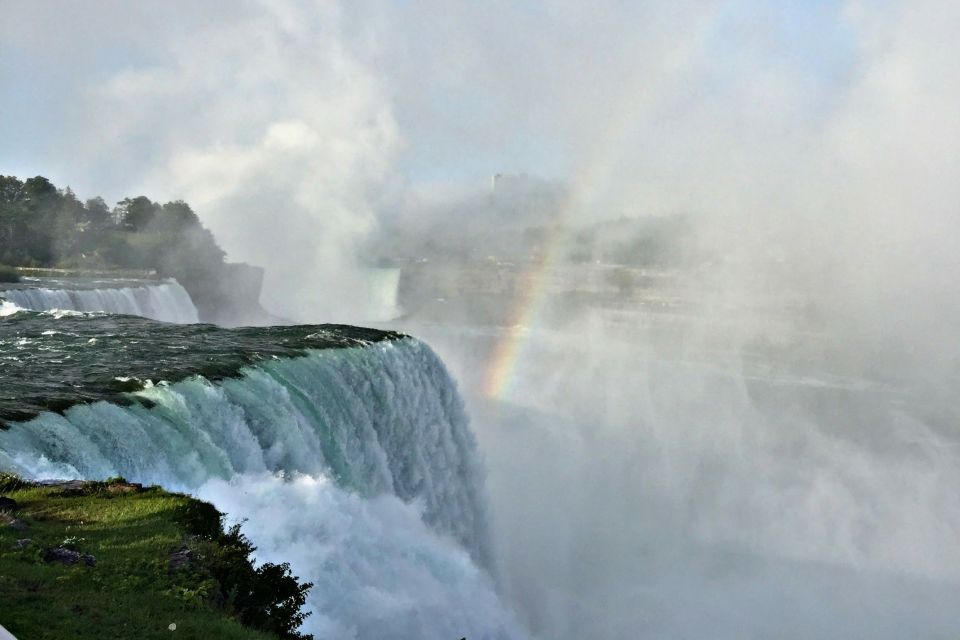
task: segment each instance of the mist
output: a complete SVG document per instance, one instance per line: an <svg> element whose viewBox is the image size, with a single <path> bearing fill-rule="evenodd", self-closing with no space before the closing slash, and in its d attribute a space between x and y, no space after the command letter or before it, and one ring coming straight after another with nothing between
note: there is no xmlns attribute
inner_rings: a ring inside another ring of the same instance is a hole
<svg viewBox="0 0 960 640"><path fill-rule="evenodd" d="M297 321L375 323L408 331L432 344L459 380L486 461L503 596L532 634L541 638L688 637L939 637L957 634L960 574L957 421L960 232L958 166L960 76L955 67L960 9L948 2L794 2L552 3L532 8L507 4L383 2L206 4L200 14L95 3L85 34L132 53L129 65L105 68L71 52L70 12L9 1L12 25L32 16L35 32L0 26L5 45L87 79L59 145L30 159L82 177L84 193L143 192L190 202L230 256L266 267L264 306ZM650 247L651 229L659 229L660 260L626 265L611 258L619 245ZM492 393L498 350L508 342L517 355ZM495 174L517 177L519 189L492 186ZM165 32L150 28L142 11L158 13ZM591 252L576 258L589 233Z"/></svg>

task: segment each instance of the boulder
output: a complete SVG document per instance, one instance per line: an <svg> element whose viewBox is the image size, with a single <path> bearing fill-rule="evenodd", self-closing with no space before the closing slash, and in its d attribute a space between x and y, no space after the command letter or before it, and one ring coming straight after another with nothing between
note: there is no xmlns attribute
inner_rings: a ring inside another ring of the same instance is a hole
<svg viewBox="0 0 960 640"><path fill-rule="evenodd" d="M113 494L123 494L138 493L144 490L141 483L121 482L112 482L107 485L107 492Z"/></svg>
<svg viewBox="0 0 960 640"><path fill-rule="evenodd" d="M15 517L9 511L0 511L0 526L8 526L18 531L24 531L28 526L21 520Z"/></svg>
<svg viewBox="0 0 960 640"><path fill-rule="evenodd" d="M81 561L88 566L95 566L96 560L94 556L77 552L63 547L55 547L46 550L43 556L43 560L47 562L58 562L64 565L69 566L74 565Z"/></svg>
<svg viewBox="0 0 960 640"><path fill-rule="evenodd" d="M79 480L71 480L69 481L56 481L44 483L47 486L51 486L60 488L64 496L85 495L87 488L91 483L87 481Z"/></svg>
<svg viewBox="0 0 960 640"><path fill-rule="evenodd" d="M18 503L14 499L4 496L0 496L0 510L9 511L16 511L18 508Z"/></svg>
<svg viewBox="0 0 960 640"><path fill-rule="evenodd" d="M169 562L169 568L171 571L175 571L190 564L192 557L192 553L189 549L183 548L170 555Z"/></svg>

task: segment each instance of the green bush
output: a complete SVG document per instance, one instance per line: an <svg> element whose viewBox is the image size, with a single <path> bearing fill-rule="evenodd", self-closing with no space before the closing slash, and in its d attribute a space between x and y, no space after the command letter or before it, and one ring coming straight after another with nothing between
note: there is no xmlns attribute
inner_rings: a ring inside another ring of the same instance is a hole
<svg viewBox="0 0 960 640"><path fill-rule="evenodd" d="M197 500L192 500L178 509L177 520L194 536L208 540L216 540L223 532L222 524L224 515L211 504Z"/></svg>
<svg viewBox="0 0 960 640"><path fill-rule="evenodd" d="M13 491L30 486L30 483L13 474L4 472L0 472L0 494Z"/></svg>
<svg viewBox="0 0 960 640"><path fill-rule="evenodd" d="M0 174L0 262L25 267L152 270L164 276L175 277L183 283L201 283L201 291L217 292L226 275L225 254L210 231L204 227L196 213L183 200L161 204L143 196L123 199L111 210L100 197L81 202L70 188L59 189L47 179L39 176L25 180ZM16 281L16 272L0 269L0 282Z"/></svg>
<svg viewBox="0 0 960 640"><path fill-rule="evenodd" d="M14 268L0 264L0 282L5 283L16 283L20 281L20 278L17 272Z"/></svg>
<svg viewBox="0 0 960 640"><path fill-rule="evenodd" d="M291 575L289 564L265 563L255 569L250 558L256 549L242 532L239 523L226 530L222 529L224 515L208 503L192 501L179 510L179 519L197 539L193 545L194 556L202 567L215 579L226 608L246 626L275 634L285 640L313 640L313 635L297 633L297 629L309 614L301 612L312 583L298 583L299 577Z"/></svg>

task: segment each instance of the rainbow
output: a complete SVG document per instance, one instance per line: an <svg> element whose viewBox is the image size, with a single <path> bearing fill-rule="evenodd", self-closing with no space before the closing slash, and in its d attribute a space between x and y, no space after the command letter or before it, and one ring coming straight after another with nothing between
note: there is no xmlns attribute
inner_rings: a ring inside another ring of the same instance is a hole
<svg viewBox="0 0 960 640"><path fill-rule="evenodd" d="M567 224L574 213L580 213L596 202L596 196L604 192L611 176L605 174L618 163L618 153L636 143L635 129L647 108L657 102L661 89L683 76L678 71L688 62L687 58L681 57L664 66L659 73L623 82L625 93L618 98L610 100L610 117L601 120L607 125L595 138L570 182L570 188L558 213L542 252L530 265L520 279L508 319L509 325L495 346L484 376L483 392L489 398L500 398L507 389L523 356L523 347L535 324L544 296L544 286L559 256L566 237ZM711 30L705 29L700 35L700 44L708 47ZM685 55L694 60L694 47Z"/></svg>
<svg viewBox="0 0 960 640"><path fill-rule="evenodd" d="M499 398L507 386L520 358L521 347L528 332L527 327L533 324L542 297L543 285L558 253L563 231L558 223L551 227L543 250L520 277L510 312L507 317L507 327L497 343L488 364L483 383L483 394L491 398Z"/></svg>
<svg viewBox="0 0 960 640"><path fill-rule="evenodd" d="M544 297L545 285L562 251L567 235L567 223L573 213L587 203L596 186L603 163L595 162L590 165L590 170L579 173L580 177L566 195L556 218L550 227L541 252L529 265L520 278L507 319L507 326L494 348L484 375L482 389L487 398L500 398L507 389L522 358L523 347L530 332L530 327L534 326Z"/></svg>

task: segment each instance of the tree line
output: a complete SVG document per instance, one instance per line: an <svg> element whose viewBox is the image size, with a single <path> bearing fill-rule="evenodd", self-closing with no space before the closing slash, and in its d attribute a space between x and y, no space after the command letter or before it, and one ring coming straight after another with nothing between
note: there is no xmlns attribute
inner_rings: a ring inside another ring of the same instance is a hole
<svg viewBox="0 0 960 640"><path fill-rule="evenodd" d="M82 202L70 188L59 189L46 178L39 176L23 180L13 176L0 176L0 263L15 266L90 269L132 269L155 270L161 275L196 281L216 279L224 264L225 253L188 204L181 200L159 204L142 195L121 200L111 209L100 196Z"/></svg>

